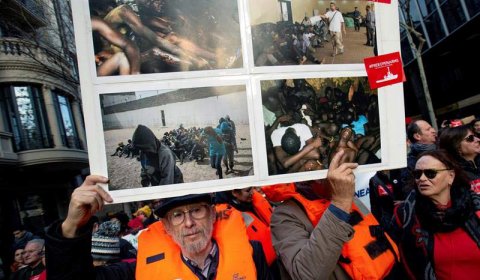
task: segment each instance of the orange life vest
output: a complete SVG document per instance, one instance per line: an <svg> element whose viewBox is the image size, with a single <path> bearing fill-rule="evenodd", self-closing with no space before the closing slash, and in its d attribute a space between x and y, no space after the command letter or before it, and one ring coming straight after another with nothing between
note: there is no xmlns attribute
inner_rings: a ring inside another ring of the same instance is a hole
<svg viewBox="0 0 480 280"><path fill-rule="evenodd" d="M253 198L252 202L255 213L247 211L242 213L246 227L247 227L247 233L250 240L256 240L262 243L263 250L267 261L268 265L270 265L274 262L276 258L276 254L273 247L271 239L270 223L271 215L273 210L270 204L261 194L254 190L253 194Z"/></svg>
<svg viewBox="0 0 480 280"><path fill-rule="evenodd" d="M380 228L378 223L372 214L366 211L362 211L353 203L350 221L353 226L355 233L352 239L343 245L339 263L342 267L352 279L381 279L388 275L397 260L398 252L398 248L388 235ZM294 199L302 205L305 210L307 215L313 226L317 225L323 214L330 204L330 200L320 199L312 201L305 198L296 191L295 184L281 184L269 186L261 189L266 193L267 197L273 201L282 201L290 199Z"/></svg>
<svg viewBox="0 0 480 280"><path fill-rule="evenodd" d="M245 226L240 212L234 209L226 209L221 206L216 211L223 213L217 219L214 225L213 238L217 243L218 247L219 261L216 275L216 279L246 279L244 280L256 279L256 271L255 264L253 260L253 249L250 244L245 231ZM147 229L142 232L139 237L138 248L136 274L136 279L140 280L151 279L189 279L199 279L183 261L180 248L166 232L163 226L162 222L156 222Z"/></svg>

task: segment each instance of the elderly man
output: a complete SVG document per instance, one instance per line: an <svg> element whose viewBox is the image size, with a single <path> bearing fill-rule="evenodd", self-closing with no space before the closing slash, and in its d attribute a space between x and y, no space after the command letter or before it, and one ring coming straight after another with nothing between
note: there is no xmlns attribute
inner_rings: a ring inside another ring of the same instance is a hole
<svg viewBox="0 0 480 280"><path fill-rule="evenodd" d="M260 243L248 240L241 214L233 209L216 209L212 202L212 196L208 194L196 194L164 199L154 213L162 219L152 225L139 236L137 264L118 263L93 269L89 250L91 235L91 230L88 225L92 215L102 208L104 201L112 202L111 196L96 184L108 182L106 178L99 176L89 176L81 187L77 188L72 195L67 218L63 223L54 224L47 232L47 255L49 262L48 273L52 279L218 279L271 279L263 251ZM217 216L217 211L222 214Z"/></svg>
<svg viewBox="0 0 480 280"><path fill-rule="evenodd" d="M33 239L27 243L23 252L23 261L26 266L16 272L11 276L10 280L22 280L39 279L40 275L45 269L45 267L42 262L43 253L44 245L44 239Z"/></svg>

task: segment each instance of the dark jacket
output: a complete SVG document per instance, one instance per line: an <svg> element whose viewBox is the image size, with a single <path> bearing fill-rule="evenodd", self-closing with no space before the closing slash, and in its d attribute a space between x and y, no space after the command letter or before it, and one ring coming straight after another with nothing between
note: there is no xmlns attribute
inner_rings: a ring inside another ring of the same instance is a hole
<svg viewBox="0 0 480 280"><path fill-rule="evenodd" d="M183 174L176 164L175 154L167 147L160 142L149 128L139 124L132 137L132 142L134 147L140 149L141 151L140 159L142 166L141 176L142 186L148 186L167 185L179 183L183 183Z"/></svg>
<svg viewBox="0 0 480 280"><path fill-rule="evenodd" d="M473 160L475 161L468 161L463 158L459 158L457 159L458 163L465 173L472 186L472 189L478 193L478 190L480 190L480 155Z"/></svg>
<svg viewBox="0 0 480 280"><path fill-rule="evenodd" d="M380 171L379 171L370 179L369 183L369 187L371 211L379 223L384 227L389 224L393 215L394 205L395 201L404 199L402 194L403 186L400 178L395 177L392 173L388 175Z"/></svg>
<svg viewBox="0 0 480 280"><path fill-rule="evenodd" d="M57 221L48 228L45 241L47 263L48 279L83 280L87 279L104 280L114 279L131 280L135 279L135 275L136 263L128 263L124 262L116 263L104 266L93 267L93 263L90 250L91 250L92 224L90 223L82 229L77 238L68 239L63 237L61 231L61 221ZM257 271L257 280L267 279L268 280L273 279L267 265L261 244L256 241L249 241L253 249L253 258Z"/></svg>
<svg viewBox="0 0 480 280"><path fill-rule="evenodd" d="M45 267L41 261L38 265L32 268L29 266L24 267L21 269L17 271L10 276L10 280L29 280L31 276L33 276L41 274L45 269Z"/></svg>

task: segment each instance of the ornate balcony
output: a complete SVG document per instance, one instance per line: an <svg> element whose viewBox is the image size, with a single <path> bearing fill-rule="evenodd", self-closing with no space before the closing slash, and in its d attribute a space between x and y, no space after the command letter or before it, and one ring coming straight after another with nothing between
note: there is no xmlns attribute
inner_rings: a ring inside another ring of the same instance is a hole
<svg viewBox="0 0 480 280"><path fill-rule="evenodd" d="M49 84L66 92L77 93L77 79L73 74L72 64L60 53L53 49L42 46L38 43L22 39L5 37L7 38L0 38L0 82L33 82L43 84Z"/></svg>

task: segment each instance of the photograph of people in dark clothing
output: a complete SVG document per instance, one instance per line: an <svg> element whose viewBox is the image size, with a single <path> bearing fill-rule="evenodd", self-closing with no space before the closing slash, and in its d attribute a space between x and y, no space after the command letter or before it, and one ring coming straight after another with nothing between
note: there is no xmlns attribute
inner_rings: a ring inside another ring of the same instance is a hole
<svg viewBox="0 0 480 280"><path fill-rule="evenodd" d="M336 153L343 150L345 155L343 158L345 162L356 162L360 164L381 163L380 152L381 147L380 136L380 127L377 90L370 90L367 77L347 77L343 78L267 80L261 81L262 103L269 175L292 173L327 169L330 161Z"/></svg>
<svg viewBox="0 0 480 280"><path fill-rule="evenodd" d="M93 47L98 76L133 75L141 74L239 68L243 68L240 30L237 0L174 0L89 0L89 8L91 20Z"/></svg>
<svg viewBox="0 0 480 280"><path fill-rule="evenodd" d="M182 89L167 89L100 94L106 158L109 182L109 190L117 190L177 184L249 176L254 174L246 85L236 85Z"/></svg>

